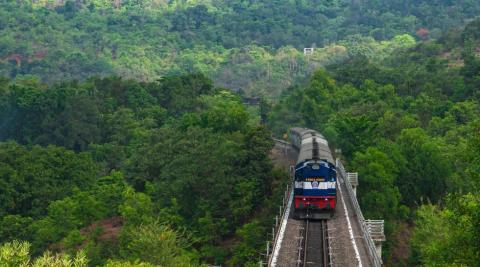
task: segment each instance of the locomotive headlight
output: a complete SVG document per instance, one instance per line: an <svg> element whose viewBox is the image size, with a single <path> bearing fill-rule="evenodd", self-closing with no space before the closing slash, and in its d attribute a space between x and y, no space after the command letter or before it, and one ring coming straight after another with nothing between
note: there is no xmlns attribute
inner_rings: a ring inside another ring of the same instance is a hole
<svg viewBox="0 0 480 267"><path fill-rule="evenodd" d="M306 201L306 198L303 198L303 201Z"/></svg>

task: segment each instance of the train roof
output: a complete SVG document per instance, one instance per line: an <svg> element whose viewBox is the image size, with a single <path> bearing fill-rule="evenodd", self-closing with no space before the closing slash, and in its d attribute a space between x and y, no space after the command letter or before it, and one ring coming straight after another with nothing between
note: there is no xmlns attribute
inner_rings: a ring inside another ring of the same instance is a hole
<svg viewBox="0 0 480 267"><path fill-rule="evenodd" d="M299 154L297 164L302 162L316 158L322 160L324 160L332 164L335 164L332 154L327 141L322 134L312 129L295 127L290 129L293 133L299 136L301 140L301 144L299 144Z"/></svg>
<svg viewBox="0 0 480 267"><path fill-rule="evenodd" d="M299 135L300 137L304 137L306 135L313 135L318 136L325 140L324 136L320 133L314 130L306 128L296 127L294 127L289 130L292 131Z"/></svg>

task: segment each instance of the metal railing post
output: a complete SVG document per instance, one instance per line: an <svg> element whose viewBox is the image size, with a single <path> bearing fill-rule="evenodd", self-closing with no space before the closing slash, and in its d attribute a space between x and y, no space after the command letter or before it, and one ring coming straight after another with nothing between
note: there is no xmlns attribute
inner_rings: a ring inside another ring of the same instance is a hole
<svg viewBox="0 0 480 267"><path fill-rule="evenodd" d="M367 243L369 255L372 260L375 267L381 267L382 263L381 255L377 255L377 250L370 233L367 228L365 221L357 199L355 195L349 178L341 161L337 159L336 164L345 183L347 190L349 196L354 208L357 218L359 224L365 241Z"/></svg>

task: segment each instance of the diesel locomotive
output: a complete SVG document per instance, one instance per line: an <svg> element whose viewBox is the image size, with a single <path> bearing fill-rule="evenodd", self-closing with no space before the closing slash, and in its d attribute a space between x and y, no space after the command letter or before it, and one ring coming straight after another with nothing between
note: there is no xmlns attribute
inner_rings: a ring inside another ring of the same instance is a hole
<svg viewBox="0 0 480 267"><path fill-rule="evenodd" d="M336 184L337 178L334 160L326 139L317 131L305 128L291 128L289 134L290 140L294 148L298 150L298 157L294 171L294 217L300 219L327 219L332 217L336 206Z"/></svg>

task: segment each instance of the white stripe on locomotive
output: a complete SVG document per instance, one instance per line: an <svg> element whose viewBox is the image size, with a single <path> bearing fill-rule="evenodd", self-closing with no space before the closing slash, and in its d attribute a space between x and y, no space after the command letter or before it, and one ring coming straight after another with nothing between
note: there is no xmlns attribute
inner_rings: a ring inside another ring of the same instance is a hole
<svg viewBox="0 0 480 267"><path fill-rule="evenodd" d="M319 182L319 184L317 188L312 187L312 182L300 182L296 181L295 184L295 188L298 189L324 189L322 190L329 189L335 189L336 187L336 182Z"/></svg>

